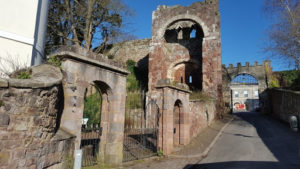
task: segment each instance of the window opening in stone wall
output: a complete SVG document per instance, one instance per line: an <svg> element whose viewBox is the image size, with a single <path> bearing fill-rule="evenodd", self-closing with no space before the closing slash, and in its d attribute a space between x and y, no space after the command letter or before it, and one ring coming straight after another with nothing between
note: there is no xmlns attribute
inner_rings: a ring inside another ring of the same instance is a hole
<svg viewBox="0 0 300 169"><path fill-rule="evenodd" d="M193 28L190 34L190 38L196 38L196 30L194 29Z"/></svg>
<svg viewBox="0 0 300 169"><path fill-rule="evenodd" d="M189 83L192 83L192 76L190 74L189 79Z"/></svg>
<svg viewBox="0 0 300 169"><path fill-rule="evenodd" d="M186 44L186 42L195 42L196 39L197 41L197 43L202 45L202 43L204 35L203 31L200 25L195 22L191 20L180 20L171 24L165 31L164 38L167 43L175 43ZM202 41L200 43L198 41Z"/></svg>
<svg viewBox="0 0 300 169"><path fill-rule="evenodd" d="M182 40L183 38L183 32L181 28L177 31L178 33L177 38L178 40Z"/></svg>

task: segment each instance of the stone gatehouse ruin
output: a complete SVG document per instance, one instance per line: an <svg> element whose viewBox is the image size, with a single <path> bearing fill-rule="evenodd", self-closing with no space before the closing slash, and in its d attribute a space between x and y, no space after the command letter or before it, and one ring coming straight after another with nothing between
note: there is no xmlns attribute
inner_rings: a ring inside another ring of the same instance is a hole
<svg viewBox="0 0 300 169"><path fill-rule="evenodd" d="M186 7L180 6L160 6L153 12L152 29L152 39L133 41L114 45L105 55L114 55L115 60L132 59L137 62L136 67L142 68L148 76L147 90L142 95L141 104L131 104L126 102L131 95L126 89L126 78L129 73L121 63L112 60L103 55L97 55L82 49L72 46L61 49L51 56L61 59L61 70L53 66L43 65L32 68L30 79L20 80L13 79L1 80L0 86L1 100L0 125L1 155L0 165L9 168L27 167L38 168L65 168L73 164L74 150L83 149L83 161L86 155L95 162L116 164L140 158L135 150L130 147L133 143L154 154L159 151L166 155L172 153L177 145L186 145L217 117L217 113L221 113L220 105L222 104L222 80L220 26L219 5L218 0L205 0ZM94 123L84 114L90 110L98 118ZM144 144L150 144L153 149L149 149ZM92 143L86 142L93 139ZM24 160L14 161L20 158Z"/></svg>

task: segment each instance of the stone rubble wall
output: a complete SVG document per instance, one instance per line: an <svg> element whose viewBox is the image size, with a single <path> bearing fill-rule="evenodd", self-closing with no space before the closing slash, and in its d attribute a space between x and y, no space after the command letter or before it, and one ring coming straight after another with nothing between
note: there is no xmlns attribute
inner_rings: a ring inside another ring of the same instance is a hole
<svg viewBox="0 0 300 169"><path fill-rule="evenodd" d="M67 168L72 165L73 153L72 155L74 135L73 136L62 130L58 130L58 128L63 107L63 98L61 85L55 83L61 83L61 73L57 75L60 72L59 69L48 65L40 65L42 66L33 67L32 70L33 74L31 79L7 79L1 79L0 82L1 87L0 90L0 169L5 169L28 168L32 169L37 168ZM48 73L45 79L44 77L39 75ZM38 79L43 79L43 81L39 81Z"/></svg>
<svg viewBox="0 0 300 169"><path fill-rule="evenodd" d="M300 92L298 91L293 91L281 89L272 89L267 92L269 92L269 96L270 102L269 102L271 110L271 113L277 117L278 118L286 122L289 122L289 117L293 115L297 116L299 125L300 111Z"/></svg>
<svg viewBox="0 0 300 169"><path fill-rule="evenodd" d="M134 62L138 62L144 58L148 56L150 48L151 39L143 39L139 40L135 40L118 43L113 45L112 48L105 52L105 53L107 56L111 56L115 59L114 60L120 61L125 63L126 61L130 59L136 61Z"/></svg>
<svg viewBox="0 0 300 169"><path fill-rule="evenodd" d="M189 104L191 115L191 121L192 119L190 130L190 134L191 138L192 138L196 137L199 133L213 122L216 116L216 105L214 100L203 101L199 101L195 100L197 101L190 101Z"/></svg>

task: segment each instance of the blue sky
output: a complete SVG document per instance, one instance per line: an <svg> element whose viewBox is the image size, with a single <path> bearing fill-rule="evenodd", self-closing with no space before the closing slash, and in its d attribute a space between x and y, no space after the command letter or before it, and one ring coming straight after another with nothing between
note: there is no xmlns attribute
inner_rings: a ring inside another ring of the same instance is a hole
<svg viewBox="0 0 300 169"><path fill-rule="evenodd" d="M270 58L262 50L265 42L265 32L270 23L263 13L262 7L264 0L220 0L221 26L222 54L222 63L227 65L231 63L235 65L237 62L241 62L243 66L247 60L252 64L256 61L260 63L266 59L271 59L273 70L285 70L289 67L281 61ZM126 4L135 11L135 16L126 22L130 22L126 27L129 31L140 39L147 38L151 38L152 11L156 10L158 5L169 5L167 6L178 5L187 6L200 0L123 0L125 4Z"/></svg>

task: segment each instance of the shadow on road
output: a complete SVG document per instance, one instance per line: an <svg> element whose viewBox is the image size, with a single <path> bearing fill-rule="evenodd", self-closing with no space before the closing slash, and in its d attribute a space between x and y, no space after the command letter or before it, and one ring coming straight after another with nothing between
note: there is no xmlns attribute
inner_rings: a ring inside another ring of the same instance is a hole
<svg viewBox="0 0 300 169"><path fill-rule="evenodd" d="M299 169L299 165L286 164L278 162L265 162L247 161L232 161L228 162L223 162L211 163L192 165L188 165L183 169Z"/></svg>
<svg viewBox="0 0 300 169"><path fill-rule="evenodd" d="M279 162L255 161L237 161L221 162L201 164L193 164L187 165L184 169L188 168L207 169L271 169L300 169L300 134L296 132L291 131L287 125L282 123L267 116L260 114L256 112L242 112L238 113L234 113L235 119L232 123L235 125L242 127L248 126L250 125L254 127L259 137L274 156ZM244 135L243 133L227 133L225 132L221 134L230 134L234 136L243 137L251 139L253 136Z"/></svg>

